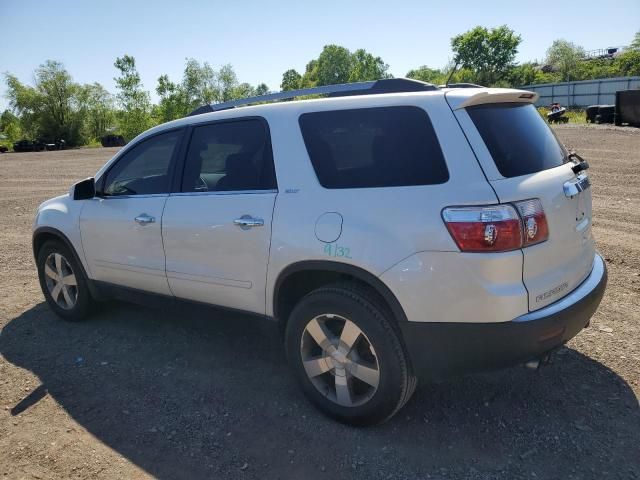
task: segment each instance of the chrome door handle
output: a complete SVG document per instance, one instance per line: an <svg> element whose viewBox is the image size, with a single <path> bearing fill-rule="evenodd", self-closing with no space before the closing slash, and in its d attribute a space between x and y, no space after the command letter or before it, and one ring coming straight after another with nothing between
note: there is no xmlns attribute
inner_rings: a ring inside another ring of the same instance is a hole
<svg viewBox="0 0 640 480"><path fill-rule="evenodd" d="M155 218L145 213L141 214L134 219L137 224L141 225L146 225L155 222Z"/></svg>
<svg viewBox="0 0 640 480"><path fill-rule="evenodd" d="M264 220L260 218L255 218L248 215L244 215L239 218L234 220L234 224L241 227L244 230L254 227L263 226L264 224Z"/></svg>

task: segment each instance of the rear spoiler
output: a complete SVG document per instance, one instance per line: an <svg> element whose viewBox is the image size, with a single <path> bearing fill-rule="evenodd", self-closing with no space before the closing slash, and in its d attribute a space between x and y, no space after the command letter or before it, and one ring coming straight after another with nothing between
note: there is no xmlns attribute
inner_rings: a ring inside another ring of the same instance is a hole
<svg viewBox="0 0 640 480"><path fill-rule="evenodd" d="M461 109L477 105L495 103L535 103L539 97L537 93L523 90L492 88L487 88L480 91L477 89L459 89L446 92L446 97L448 102L453 110Z"/></svg>

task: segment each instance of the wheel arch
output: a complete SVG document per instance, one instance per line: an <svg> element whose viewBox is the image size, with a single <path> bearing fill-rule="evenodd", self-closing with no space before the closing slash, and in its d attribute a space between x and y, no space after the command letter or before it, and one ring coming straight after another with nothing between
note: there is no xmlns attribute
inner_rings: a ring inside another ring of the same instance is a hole
<svg viewBox="0 0 640 480"><path fill-rule="evenodd" d="M280 273L274 285L272 302L274 318L284 327L295 302L311 291L322 286L339 280L352 279L367 286L385 302L395 319L399 322L407 322L407 317L398 299L386 284L378 277L363 268L348 264L337 262L321 260L309 260L294 263L284 268Z"/></svg>
<svg viewBox="0 0 640 480"><path fill-rule="evenodd" d="M79 256L73 244L63 232L55 228L46 226L42 226L37 228L33 233L32 238L32 245L34 257L37 266L38 253L41 247L49 240L54 240L61 241L69 250L73 256L75 261L79 266L82 271L81 272L86 280L91 294L96 298L99 296L94 284L88 276L83 262Z"/></svg>

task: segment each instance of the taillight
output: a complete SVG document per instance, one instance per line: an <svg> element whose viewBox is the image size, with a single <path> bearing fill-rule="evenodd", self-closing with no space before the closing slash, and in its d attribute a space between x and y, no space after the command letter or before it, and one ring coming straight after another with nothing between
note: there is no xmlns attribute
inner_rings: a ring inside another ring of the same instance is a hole
<svg viewBox="0 0 640 480"><path fill-rule="evenodd" d="M488 206L460 207L448 207L443 210L442 215L448 230L462 252L500 252L518 249L547 240L549 232L543 208L539 199L532 199L514 203Z"/></svg>
<svg viewBox="0 0 640 480"><path fill-rule="evenodd" d="M520 217L512 205L496 205L494 206L472 207L450 207L443 210L443 218L448 229L461 251L466 252L485 252L506 251L522 248L522 230Z"/></svg>
<svg viewBox="0 0 640 480"><path fill-rule="evenodd" d="M523 223L523 231L524 247L542 242L548 239L549 233L548 226L542 204L539 199L532 199L514 203L519 212Z"/></svg>

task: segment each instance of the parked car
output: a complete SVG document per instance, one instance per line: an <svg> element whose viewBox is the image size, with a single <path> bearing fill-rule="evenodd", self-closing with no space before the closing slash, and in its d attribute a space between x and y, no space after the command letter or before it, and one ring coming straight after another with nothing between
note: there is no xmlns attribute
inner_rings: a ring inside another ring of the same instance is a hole
<svg viewBox="0 0 640 480"><path fill-rule="evenodd" d="M280 324L290 367L307 397L325 413L341 421L361 425L382 422L396 413L411 397L418 378L427 381L467 372L525 363L536 364L585 328L600 302L607 280L606 266L594 247L590 183L586 162L563 147L533 105L538 95L520 90L485 88L440 88L420 82L396 79L271 94L198 109L206 112L155 127L132 140L91 178L73 185L68 194L42 203L34 221L33 246L42 291L51 309L64 320L86 319L96 301L117 297L159 304L165 301L193 301L254 313ZM330 94L330 98L245 106L308 94Z"/></svg>
<svg viewBox="0 0 640 480"><path fill-rule="evenodd" d="M8 152L8 147L5 145L0 145L0 153L4 153Z"/></svg>
<svg viewBox="0 0 640 480"><path fill-rule="evenodd" d="M23 139L13 144L13 150L16 152L30 152L34 151L36 152L45 150L46 146L42 141L36 140L32 141L27 139Z"/></svg>
<svg viewBox="0 0 640 480"><path fill-rule="evenodd" d="M101 137L101 145L104 147L117 147L126 145L126 141L122 135L108 134Z"/></svg>
<svg viewBox="0 0 640 480"><path fill-rule="evenodd" d="M63 139L58 139L53 142L43 142L47 151L62 150L66 149L66 141Z"/></svg>

